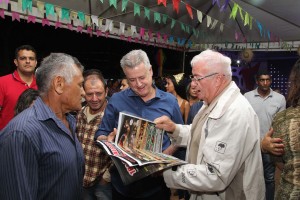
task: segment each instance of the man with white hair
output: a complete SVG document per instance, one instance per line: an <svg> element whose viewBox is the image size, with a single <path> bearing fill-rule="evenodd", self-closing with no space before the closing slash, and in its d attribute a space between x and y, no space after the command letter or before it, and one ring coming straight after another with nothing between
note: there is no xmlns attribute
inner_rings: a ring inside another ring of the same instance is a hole
<svg viewBox="0 0 300 200"><path fill-rule="evenodd" d="M191 84L197 88L198 92L197 96L204 101L203 106L194 118L192 125L181 125L173 123L168 117L163 116L155 120L156 126L172 133L170 135L177 146L187 146L187 153L186 158L189 164L182 165L182 166L164 171L164 179L168 187L173 188L190 190L191 195L191 199L224 199L228 200L237 199L241 200L246 199L260 200L265 198L264 196L265 188L264 184L260 145L259 123L258 118L250 104L241 93L236 84L232 81L231 62L230 58L211 50L206 50L193 58L191 62L192 67Z"/></svg>

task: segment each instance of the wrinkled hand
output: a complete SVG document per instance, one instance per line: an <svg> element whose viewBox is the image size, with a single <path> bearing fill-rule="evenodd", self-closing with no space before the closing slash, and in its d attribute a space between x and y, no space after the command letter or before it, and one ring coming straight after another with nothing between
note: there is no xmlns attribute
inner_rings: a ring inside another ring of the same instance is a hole
<svg viewBox="0 0 300 200"><path fill-rule="evenodd" d="M108 136L102 135L101 135L96 139L99 140L106 140L110 142L113 142L117 132L117 130L118 129L114 128L113 132L111 132Z"/></svg>
<svg viewBox="0 0 300 200"><path fill-rule="evenodd" d="M177 149L177 147L175 147L175 146L171 144L170 146L163 151L163 153L169 155L173 155Z"/></svg>
<svg viewBox="0 0 300 200"><path fill-rule="evenodd" d="M166 116L161 116L163 117L156 118L154 121L155 125L156 123L156 128L162 129L170 133L174 132L176 127L176 125L170 118Z"/></svg>
<svg viewBox="0 0 300 200"><path fill-rule="evenodd" d="M263 153L267 153L267 152L277 156L283 155L284 153L284 144L282 144L282 139L278 138L272 138L273 132L273 128L270 128L270 129L265 135L261 142L261 150Z"/></svg>

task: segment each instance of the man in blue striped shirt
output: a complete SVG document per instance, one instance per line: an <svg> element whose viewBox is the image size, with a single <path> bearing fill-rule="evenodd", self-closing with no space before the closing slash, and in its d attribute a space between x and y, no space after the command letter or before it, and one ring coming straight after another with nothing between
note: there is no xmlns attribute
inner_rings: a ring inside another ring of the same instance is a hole
<svg viewBox="0 0 300 200"><path fill-rule="evenodd" d="M75 118L68 112L81 110L81 100L85 93L82 86L83 82L82 72L84 68L77 59L69 55L61 53L53 53L44 59L36 74L37 83L40 95L31 107L18 114L0 133L0 199L11 199L16 200L20 199L33 200L39 199L48 200L72 200L81 199L82 193L82 185L84 169L84 159L81 145L78 140L75 133Z"/></svg>

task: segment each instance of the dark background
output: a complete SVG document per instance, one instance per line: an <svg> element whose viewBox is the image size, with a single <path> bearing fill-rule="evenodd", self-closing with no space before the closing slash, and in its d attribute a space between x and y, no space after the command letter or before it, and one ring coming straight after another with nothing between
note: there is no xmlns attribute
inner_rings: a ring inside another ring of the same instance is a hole
<svg viewBox="0 0 300 200"><path fill-rule="evenodd" d="M191 73L190 61L198 52L188 52L184 54L182 51L171 50L166 48L162 48L131 42L100 36L93 35L92 37L84 32L80 33L74 30L72 31L62 28L56 28L53 26L44 26L40 23L28 23L22 18L20 22L12 20L10 16L5 16L5 19L0 18L0 76L10 73L15 69L13 61L15 48L24 44L31 44L37 51L38 63L51 52L62 52L67 53L78 58L86 69L97 68L101 70L106 79L123 77L122 71L119 62L123 55L134 49L142 49L146 51L153 67L154 77L158 76L158 63L156 58L159 49L162 49L165 56L165 62L163 66L163 74L175 74L180 73L184 70L187 75ZM291 68L299 57L296 51L255 51L253 59L249 64L242 61L239 67L244 68L250 68L258 63L263 62L270 68L278 74L282 75L287 78ZM236 51L230 52L221 52L232 58L232 66L237 66L236 60L240 58L240 52ZM275 80L272 87L277 87L279 83L285 88L284 82Z"/></svg>
<svg viewBox="0 0 300 200"><path fill-rule="evenodd" d="M0 18L0 76L10 73L15 69L13 61L15 48L21 45L26 44L32 45L37 51L38 63L40 63L41 59L52 52L62 52L67 53L78 58L80 62L84 65L86 69L93 68L97 68L101 70L106 78L121 78L123 74L119 63L121 58L132 49L143 49L147 53L154 70L154 76L157 76L158 72L158 64L156 59L159 48L149 45L144 45L132 42L109 38L94 35L91 37L87 34L83 32L82 33L62 28L56 28L52 26L43 26L39 23L27 23L27 21L21 19L21 22L16 21L12 22L11 17L5 15L5 19ZM165 55L165 62L163 68L165 73L178 73L182 71L183 59L183 53L179 51L163 48L163 52Z"/></svg>

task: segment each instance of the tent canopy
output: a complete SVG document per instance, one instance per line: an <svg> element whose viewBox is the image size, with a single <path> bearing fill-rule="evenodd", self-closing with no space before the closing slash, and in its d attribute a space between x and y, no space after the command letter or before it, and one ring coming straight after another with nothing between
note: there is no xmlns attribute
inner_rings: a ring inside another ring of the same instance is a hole
<svg viewBox="0 0 300 200"><path fill-rule="evenodd" d="M175 47L186 51L199 50L205 48L218 48L228 50L239 50L247 48L258 50L296 50L300 44L300 22L299 17L300 1L290 0L279 1L269 0L186 0L92 0L70 0L66 1L56 0L47 0L43 1L33 1L32 6L37 7L42 3L45 11L41 16L46 18L51 15L49 4L54 7L56 16L51 18L54 21L61 21L67 24L71 22L74 27L83 26L85 29L92 24L93 28L101 30L104 33L109 31L109 36L126 40L136 40L136 42L144 43L149 42L153 44L167 43L169 47ZM63 11L67 10L69 17L62 18ZM83 23L76 22L80 18L80 14L83 14ZM76 19L72 18L72 13L76 13ZM27 11L26 15L33 14ZM11 0L16 4L17 0ZM32 1L21 1L27 3ZM31 6L27 6L26 10Z"/></svg>

